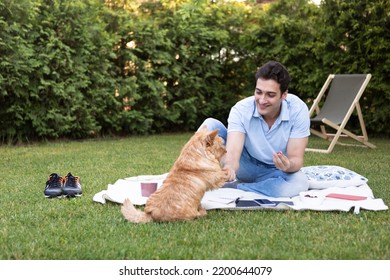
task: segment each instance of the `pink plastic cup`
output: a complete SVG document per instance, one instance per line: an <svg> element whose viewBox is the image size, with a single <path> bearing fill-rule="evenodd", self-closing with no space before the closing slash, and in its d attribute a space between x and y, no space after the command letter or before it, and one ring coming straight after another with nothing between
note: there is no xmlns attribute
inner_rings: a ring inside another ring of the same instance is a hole
<svg viewBox="0 0 390 280"><path fill-rule="evenodd" d="M144 197L148 197L157 190L157 183L143 182L145 183L141 183L141 195Z"/></svg>

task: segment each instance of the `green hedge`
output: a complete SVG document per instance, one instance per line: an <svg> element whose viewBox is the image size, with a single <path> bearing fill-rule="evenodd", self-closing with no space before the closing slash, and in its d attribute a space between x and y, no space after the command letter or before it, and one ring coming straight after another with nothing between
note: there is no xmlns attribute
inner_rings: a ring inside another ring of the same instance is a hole
<svg viewBox="0 0 390 280"><path fill-rule="evenodd" d="M117 80L115 70L113 46L115 42L105 30L105 23L100 19L101 7L92 1L11 1L1 1L0 7L1 15L1 43L0 48L3 55L1 59L0 129L3 140L20 140L40 138L53 138L67 136L75 138L84 137L99 131L105 125L115 127L116 123L106 116L121 111L120 103L113 94Z"/></svg>
<svg viewBox="0 0 390 280"><path fill-rule="evenodd" d="M373 77L362 102L363 109L369 133L390 136L390 129L386 124L390 120L389 59L389 2L384 0L376 1L361 0L341 1L336 0L324 1L319 7L304 0L283 0L264 5L217 1L155 1L45 0L0 0L0 136L3 142L24 141L65 137L82 138L110 134L121 135L194 130L208 116L226 120L230 107L238 100L253 93L254 73L259 65L271 59L279 60L289 68L293 77L290 91L300 95L310 105L329 73L371 73Z"/></svg>

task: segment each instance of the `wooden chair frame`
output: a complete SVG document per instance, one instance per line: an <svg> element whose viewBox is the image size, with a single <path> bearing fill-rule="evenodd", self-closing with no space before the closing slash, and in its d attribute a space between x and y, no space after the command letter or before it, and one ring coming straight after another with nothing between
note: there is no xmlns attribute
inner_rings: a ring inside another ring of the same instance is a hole
<svg viewBox="0 0 390 280"><path fill-rule="evenodd" d="M344 117L338 122L336 122L329 120L329 115L332 112L328 112L328 118L323 116L315 121L320 123L320 131L313 128L310 129L311 133L330 142L328 149L306 148L307 151L326 153L331 153L336 144L342 145L374 148L377 147L368 141L368 137L359 101L365 90L365 89L371 78L371 74L366 74L340 75L330 74L318 95L314 101L309 111L309 115L312 121L315 112L317 116L321 113L320 103L330 85L336 77L341 79L345 76L350 79L358 78L360 82L365 75L363 82L357 92ZM362 134L358 136L345 128L352 114L356 109ZM349 144L340 142L340 137L352 138L360 143L358 144ZM328 133L326 130L326 125L336 130L336 133ZM339 102L343 102L343 96L337 96ZM323 105L328 101L326 99ZM328 95L333 93L329 92Z"/></svg>

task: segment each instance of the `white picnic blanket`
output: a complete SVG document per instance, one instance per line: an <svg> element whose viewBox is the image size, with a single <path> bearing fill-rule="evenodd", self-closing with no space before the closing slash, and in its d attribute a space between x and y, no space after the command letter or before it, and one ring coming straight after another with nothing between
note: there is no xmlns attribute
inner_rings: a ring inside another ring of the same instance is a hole
<svg viewBox="0 0 390 280"><path fill-rule="evenodd" d="M240 210L257 209L255 210L270 209L269 207L237 208L235 201L238 199L256 199L265 198L278 203L273 209L309 210L326 211L343 211L347 212L353 209L354 213L359 213L361 209L377 211L381 210L385 210L389 209L382 199L375 198L371 189L366 183L359 186L342 188L335 187L319 190L310 190L292 198L284 197L273 198L252 192L249 192L231 188L220 188L216 190L206 192L201 202L203 207L208 210L213 209ZM92 200L99 203L105 204L107 200L116 203L122 204L126 198L129 198L134 205L144 205L148 198L141 195L141 182L155 182L159 188L161 186L168 173L158 175L144 175L126 178L117 180L114 184L109 184L107 188L95 194ZM325 197L330 193L360 196L367 197L363 200L351 200Z"/></svg>

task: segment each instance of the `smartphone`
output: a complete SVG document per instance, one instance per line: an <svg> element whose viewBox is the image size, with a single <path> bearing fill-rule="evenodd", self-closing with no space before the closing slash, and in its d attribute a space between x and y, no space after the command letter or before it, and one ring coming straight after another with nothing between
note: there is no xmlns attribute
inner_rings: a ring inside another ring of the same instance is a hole
<svg viewBox="0 0 390 280"><path fill-rule="evenodd" d="M244 208L249 207L260 207L260 206L256 201L252 200L245 200L240 199L236 200L236 207L240 208L240 207Z"/></svg>
<svg viewBox="0 0 390 280"><path fill-rule="evenodd" d="M267 199L255 199L255 200L259 205L264 206L269 206L271 207L276 206L276 203Z"/></svg>
<svg viewBox="0 0 390 280"><path fill-rule="evenodd" d="M276 206L276 203L271 201L267 199L257 199L249 200L237 199L236 202L236 207L272 207Z"/></svg>

